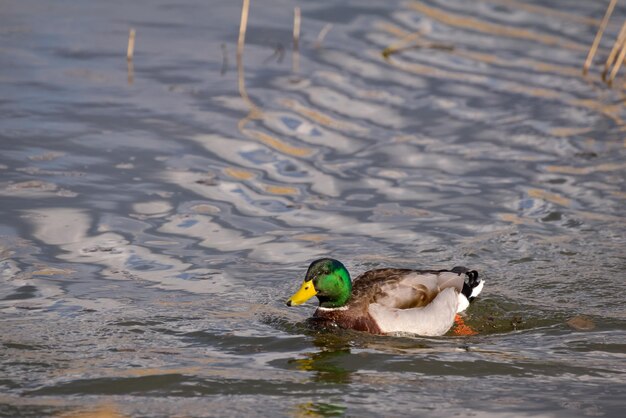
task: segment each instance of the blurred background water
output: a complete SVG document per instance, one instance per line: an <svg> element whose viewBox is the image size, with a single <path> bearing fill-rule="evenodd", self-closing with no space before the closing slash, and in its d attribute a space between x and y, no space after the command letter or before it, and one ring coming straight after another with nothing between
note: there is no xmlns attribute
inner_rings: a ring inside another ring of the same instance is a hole
<svg viewBox="0 0 626 418"><path fill-rule="evenodd" d="M621 416L626 406L625 211L626 138L623 77L610 89L600 80L601 67L626 15L626 5L617 6L588 77L581 76L581 68L608 1L435 0L417 1L252 1L240 78L235 55L242 3L162 0L125 2L8 0L0 8L0 415L5 416L439 416ZM304 323L315 307L286 308L283 301L296 289L311 259L329 255L343 261L353 274L383 266L445 268L460 264L479 270L489 285L468 312L467 322L480 332L477 336L432 338L382 337L347 331L325 332L308 329ZM294 6L303 9L299 57L293 63L292 36ZM125 62L129 28L137 30L133 64ZM248 97L240 95L239 83L244 82Z"/></svg>

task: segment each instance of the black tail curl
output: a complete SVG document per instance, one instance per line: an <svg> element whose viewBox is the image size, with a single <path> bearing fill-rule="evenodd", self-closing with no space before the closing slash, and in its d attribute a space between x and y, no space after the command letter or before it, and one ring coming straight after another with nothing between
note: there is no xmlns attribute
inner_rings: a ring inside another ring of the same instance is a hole
<svg viewBox="0 0 626 418"><path fill-rule="evenodd" d="M479 285L480 281L478 277L478 272L475 270L470 270L461 266L457 266L453 268L452 267L451 272L457 273L458 275L465 274L466 276L462 290L462 294L466 296L470 301L474 299L471 295L474 288Z"/></svg>

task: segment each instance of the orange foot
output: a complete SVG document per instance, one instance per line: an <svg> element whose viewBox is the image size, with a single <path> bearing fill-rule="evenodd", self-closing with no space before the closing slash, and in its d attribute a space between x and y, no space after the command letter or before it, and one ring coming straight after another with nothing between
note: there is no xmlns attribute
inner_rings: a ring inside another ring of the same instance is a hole
<svg viewBox="0 0 626 418"><path fill-rule="evenodd" d="M467 336L479 334L469 326L465 324L462 318L458 313L455 317L455 326L453 332L454 335L463 336Z"/></svg>

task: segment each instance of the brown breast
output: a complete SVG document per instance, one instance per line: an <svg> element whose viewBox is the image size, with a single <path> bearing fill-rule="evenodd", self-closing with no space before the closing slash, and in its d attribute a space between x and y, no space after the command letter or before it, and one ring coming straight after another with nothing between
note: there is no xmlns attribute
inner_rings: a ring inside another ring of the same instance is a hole
<svg viewBox="0 0 626 418"><path fill-rule="evenodd" d="M369 314L366 307L365 311L352 309L348 310L327 310L317 309L313 316L317 320L332 323L342 328L368 332L375 334L382 334L382 332L378 325Z"/></svg>

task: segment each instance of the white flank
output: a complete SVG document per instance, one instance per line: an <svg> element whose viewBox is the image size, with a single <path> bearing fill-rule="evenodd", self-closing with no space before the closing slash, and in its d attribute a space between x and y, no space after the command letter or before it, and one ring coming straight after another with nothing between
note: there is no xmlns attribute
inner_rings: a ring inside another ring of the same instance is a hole
<svg viewBox="0 0 626 418"><path fill-rule="evenodd" d="M446 288L438 294L432 302L425 307L408 309L401 309L385 307L377 303L370 304L368 309L370 314L384 333L399 332L404 332L427 336L436 336L445 334L453 325L458 303L457 291L453 288Z"/></svg>

